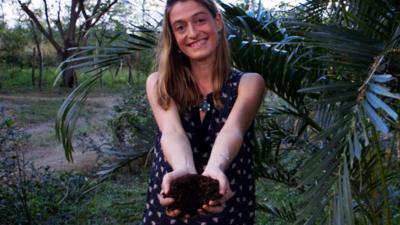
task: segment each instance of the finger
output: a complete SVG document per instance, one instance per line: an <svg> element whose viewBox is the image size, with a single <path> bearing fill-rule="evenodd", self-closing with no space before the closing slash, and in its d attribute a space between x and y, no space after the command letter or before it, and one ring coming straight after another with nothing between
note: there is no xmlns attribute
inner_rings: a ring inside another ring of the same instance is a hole
<svg viewBox="0 0 400 225"><path fill-rule="evenodd" d="M225 204L225 202L226 202L234 196L234 193L231 191L227 191L229 192L225 194L219 201L223 204Z"/></svg>
<svg viewBox="0 0 400 225"><path fill-rule="evenodd" d="M160 194L156 195L158 196L159 201L162 206L166 206L170 205L175 201L174 199L169 197L165 197Z"/></svg>
<svg viewBox="0 0 400 225"><path fill-rule="evenodd" d="M227 193L220 198L220 199L212 200L211 199L208 203L208 205L214 206L212 205L218 205L223 204L227 201L234 196L235 193L232 192L230 188L228 188Z"/></svg>
<svg viewBox="0 0 400 225"><path fill-rule="evenodd" d="M219 181L219 192L221 195L225 195L227 192L229 188L230 190L229 184L227 179L224 178L226 177L218 179Z"/></svg>
<svg viewBox="0 0 400 225"><path fill-rule="evenodd" d="M168 173L164 175L162 182L161 189L162 187L162 192L166 194L168 194L170 189L170 185L172 181L172 177L170 173Z"/></svg>
<svg viewBox="0 0 400 225"><path fill-rule="evenodd" d="M207 216L210 214L208 212L203 209L198 209L198 214L203 216Z"/></svg>
<svg viewBox="0 0 400 225"><path fill-rule="evenodd" d="M219 205L215 206L205 205L206 206L202 208L209 213L218 213L222 212L225 207L225 205Z"/></svg>
<svg viewBox="0 0 400 225"><path fill-rule="evenodd" d="M172 210L166 210L166 215L172 217L176 217L180 214L180 210L179 209L176 209Z"/></svg>
<svg viewBox="0 0 400 225"><path fill-rule="evenodd" d="M222 197L221 199L215 200L210 200L208 203L209 206L213 206L222 205L222 203L225 201L222 201Z"/></svg>

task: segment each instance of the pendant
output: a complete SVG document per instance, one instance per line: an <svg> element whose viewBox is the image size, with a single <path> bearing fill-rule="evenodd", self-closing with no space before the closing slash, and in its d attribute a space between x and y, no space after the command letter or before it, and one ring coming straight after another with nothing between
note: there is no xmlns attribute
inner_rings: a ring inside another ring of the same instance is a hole
<svg viewBox="0 0 400 225"><path fill-rule="evenodd" d="M209 104L206 98L204 98L199 104L198 106L200 111L203 112L205 112L210 111L211 107L210 102Z"/></svg>

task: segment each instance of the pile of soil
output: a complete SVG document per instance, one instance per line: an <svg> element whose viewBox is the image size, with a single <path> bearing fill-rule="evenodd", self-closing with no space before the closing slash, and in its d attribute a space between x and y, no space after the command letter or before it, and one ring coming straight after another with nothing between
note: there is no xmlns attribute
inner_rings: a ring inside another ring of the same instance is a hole
<svg viewBox="0 0 400 225"><path fill-rule="evenodd" d="M175 199L174 203L167 207L168 210L173 210L178 209L182 212L178 216L182 217L186 215L194 216L198 214L197 210L201 208L211 200L216 200L221 198L222 196L219 192L219 183L217 180L201 175L190 174L181 177L175 180L171 184L171 188L169 192L165 197L171 197Z"/></svg>

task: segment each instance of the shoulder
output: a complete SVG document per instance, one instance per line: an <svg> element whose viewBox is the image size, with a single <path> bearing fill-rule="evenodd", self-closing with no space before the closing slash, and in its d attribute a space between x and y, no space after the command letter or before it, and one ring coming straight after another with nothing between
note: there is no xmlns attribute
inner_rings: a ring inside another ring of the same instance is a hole
<svg viewBox="0 0 400 225"><path fill-rule="evenodd" d="M153 72L147 77L146 82L146 90L147 94L154 93L152 94L156 94L157 85L159 77L159 73L157 72Z"/></svg>
<svg viewBox="0 0 400 225"><path fill-rule="evenodd" d="M154 72L152 73L147 77L146 82L146 87L152 86L150 87L155 87L156 84L159 76L159 73L158 72Z"/></svg>
<svg viewBox="0 0 400 225"><path fill-rule="evenodd" d="M151 105L156 102L158 101L158 90L157 86L159 74L158 72L154 72L149 75L146 80L146 93L149 101Z"/></svg>
<svg viewBox="0 0 400 225"><path fill-rule="evenodd" d="M262 89L262 91L265 87L265 83L263 78L260 74L256 73L243 73L240 78L239 89L254 89L258 90Z"/></svg>

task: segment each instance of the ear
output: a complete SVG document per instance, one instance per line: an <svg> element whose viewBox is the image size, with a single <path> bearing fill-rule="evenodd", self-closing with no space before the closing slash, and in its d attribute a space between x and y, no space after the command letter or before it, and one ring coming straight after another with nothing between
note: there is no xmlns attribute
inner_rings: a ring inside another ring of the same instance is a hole
<svg viewBox="0 0 400 225"><path fill-rule="evenodd" d="M222 16L220 12L219 11L216 15L215 19L218 32L219 31L221 31L224 25Z"/></svg>

